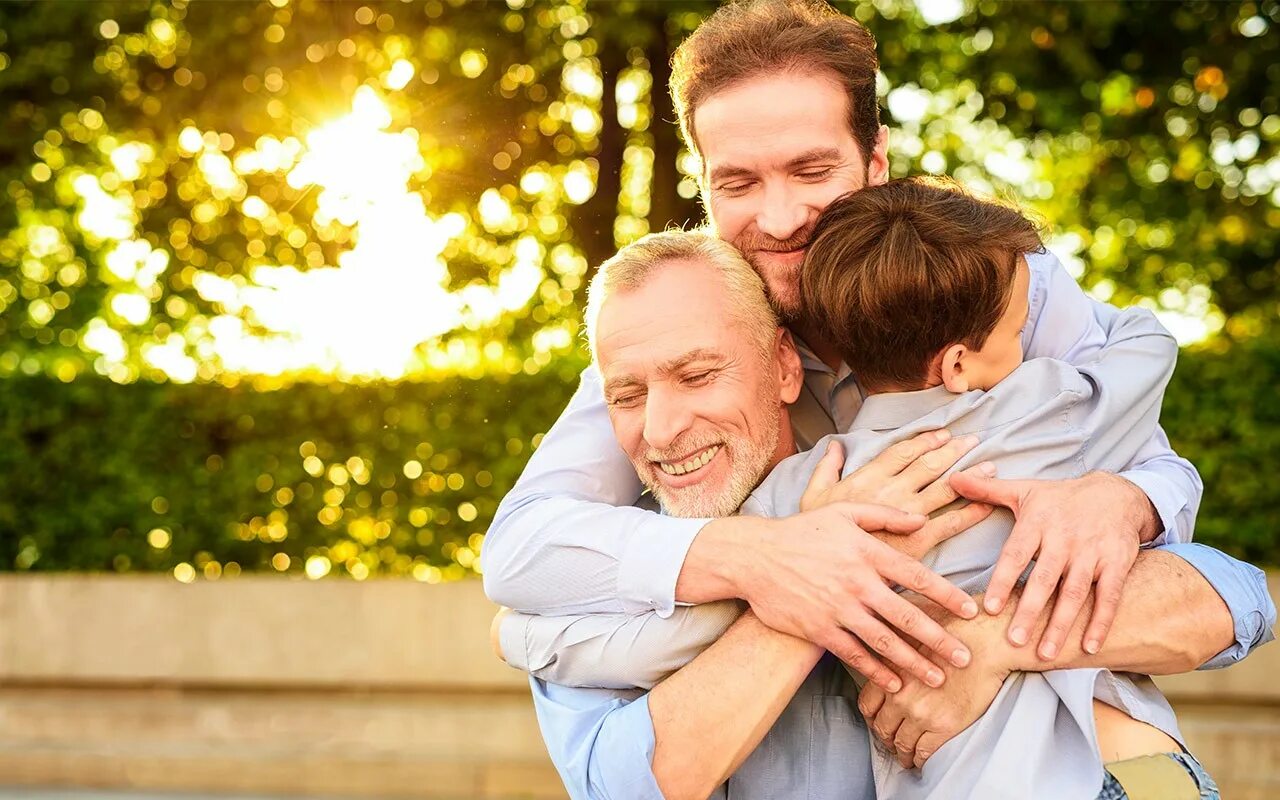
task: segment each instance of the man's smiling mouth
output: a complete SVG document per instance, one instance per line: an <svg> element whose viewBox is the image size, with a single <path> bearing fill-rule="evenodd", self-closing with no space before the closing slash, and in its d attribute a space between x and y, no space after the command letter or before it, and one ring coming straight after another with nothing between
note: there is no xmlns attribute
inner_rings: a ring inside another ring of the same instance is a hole
<svg viewBox="0 0 1280 800"><path fill-rule="evenodd" d="M714 457L722 446L718 444L707 448L691 458L678 463L656 462L658 467L668 475L682 475L690 473L702 468Z"/></svg>

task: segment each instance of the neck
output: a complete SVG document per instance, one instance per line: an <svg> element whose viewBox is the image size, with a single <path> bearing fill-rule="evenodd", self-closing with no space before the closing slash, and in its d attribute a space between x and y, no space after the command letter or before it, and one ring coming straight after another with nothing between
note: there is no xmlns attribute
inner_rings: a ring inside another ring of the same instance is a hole
<svg viewBox="0 0 1280 800"><path fill-rule="evenodd" d="M784 406L779 423L779 430L778 443L765 471L765 475L772 471L779 463L798 451L792 431L789 414Z"/></svg>
<svg viewBox="0 0 1280 800"><path fill-rule="evenodd" d="M817 333L816 329L807 322L801 321L795 321L790 326L794 334L800 338L818 358L832 370L837 371L843 360L837 348Z"/></svg>

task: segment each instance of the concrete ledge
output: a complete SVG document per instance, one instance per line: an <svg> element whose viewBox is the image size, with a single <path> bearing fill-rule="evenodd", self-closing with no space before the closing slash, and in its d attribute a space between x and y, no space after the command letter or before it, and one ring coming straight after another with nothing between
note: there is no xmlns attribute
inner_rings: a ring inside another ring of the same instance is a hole
<svg viewBox="0 0 1280 800"><path fill-rule="evenodd" d="M493 659L486 636L493 611L478 580L431 586L409 581L318 581L258 575L184 585L166 576L52 575L0 575L0 782L11 785L189 792L261 793L394 798L557 798L565 795L540 737L524 677ZM1227 798L1260 800L1280 795L1280 684L1269 679L1280 670L1280 647L1271 646L1231 669L1159 679L1179 713L1188 742L1218 779ZM1280 598L1280 575L1270 576L1271 595Z"/></svg>
<svg viewBox="0 0 1280 800"><path fill-rule="evenodd" d="M165 576L51 575L0 575L0 682L105 683L274 687L414 688L419 687L525 691L525 678L494 659L487 640L489 623L496 608L485 599L479 580L432 586L412 581L305 580L260 575L186 585Z"/></svg>

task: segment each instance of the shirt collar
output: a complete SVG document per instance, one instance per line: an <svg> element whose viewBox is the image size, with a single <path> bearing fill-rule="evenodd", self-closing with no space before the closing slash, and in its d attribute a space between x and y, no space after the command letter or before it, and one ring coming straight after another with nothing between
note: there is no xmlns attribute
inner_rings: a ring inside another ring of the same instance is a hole
<svg viewBox="0 0 1280 800"><path fill-rule="evenodd" d="M895 430L942 408L963 396L949 391L945 386L940 385L931 388L909 392L894 392L870 395L865 400L852 425L852 429L867 429L875 431Z"/></svg>

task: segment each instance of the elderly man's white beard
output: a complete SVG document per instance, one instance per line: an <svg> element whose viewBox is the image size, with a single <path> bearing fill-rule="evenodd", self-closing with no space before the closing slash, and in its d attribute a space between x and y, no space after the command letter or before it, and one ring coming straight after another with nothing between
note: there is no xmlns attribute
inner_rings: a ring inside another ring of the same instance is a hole
<svg viewBox="0 0 1280 800"><path fill-rule="evenodd" d="M781 409L777 407L777 396L775 392L772 398L760 398L756 401L772 403L775 412L762 419L759 441L754 441L744 436L722 432L709 432L683 438L665 451L651 451L646 455L651 459L649 469L641 470L642 480L652 492L666 513L681 518L719 518L733 515L765 476L777 447L780 431ZM729 480L714 487L708 485L711 481L703 481L679 490L670 489L652 476L652 461L698 451L717 444L721 444L730 469Z"/></svg>

